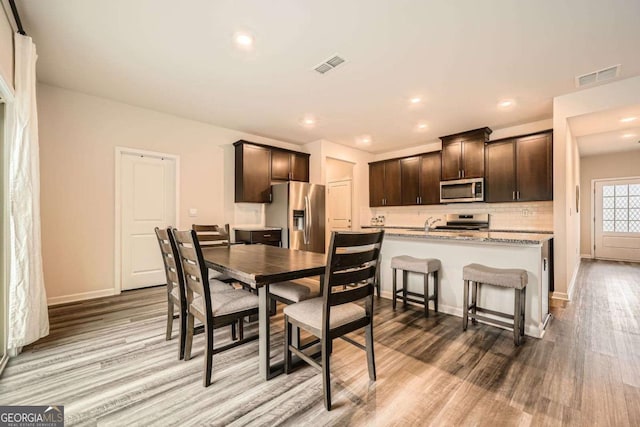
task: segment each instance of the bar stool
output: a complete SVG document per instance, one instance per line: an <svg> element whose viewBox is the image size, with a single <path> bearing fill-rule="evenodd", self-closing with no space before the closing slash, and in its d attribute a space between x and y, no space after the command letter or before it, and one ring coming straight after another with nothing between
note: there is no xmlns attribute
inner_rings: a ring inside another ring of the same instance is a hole
<svg viewBox="0 0 640 427"><path fill-rule="evenodd" d="M477 264L470 264L463 267L464 292L463 319L463 331L467 331L468 319L472 318L472 323L476 324L478 320L507 327L513 329L515 346L520 345L521 338L524 334L526 291L528 280L527 271L522 269L499 269ZM478 284L514 289L515 295L513 315L484 308L477 305ZM476 314L478 311L507 319L512 319L513 323L506 322ZM473 283L471 304L469 306L469 282Z"/></svg>
<svg viewBox="0 0 640 427"><path fill-rule="evenodd" d="M393 309L395 312L396 306L396 299L402 298L405 308L408 301L424 305L424 309L425 317L428 317L428 308L430 299L434 301L434 311L438 313L438 272L442 266L440 260L428 258L424 259L416 258L404 255L391 258L391 263L393 278L393 287L392 291L393 295ZM421 274L424 276L424 294L413 292L407 290L409 272ZM434 292L430 297L428 291L429 274L433 272L434 282ZM397 269L402 270L403 276L402 288L397 290Z"/></svg>

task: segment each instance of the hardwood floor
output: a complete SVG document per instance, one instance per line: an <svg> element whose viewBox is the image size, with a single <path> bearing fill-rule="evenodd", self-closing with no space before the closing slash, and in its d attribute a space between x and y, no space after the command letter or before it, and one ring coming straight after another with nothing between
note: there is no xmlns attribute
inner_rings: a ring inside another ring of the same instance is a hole
<svg viewBox="0 0 640 427"><path fill-rule="evenodd" d="M178 340L164 341L165 311L164 289L158 288L126 292L119 296L50 308L51 335L26 348L22 354L10 361L0 381L0 404L65 404L66 425L399 425L610 425L615 426L640 425L640 264L584 261L580 270L574 300L564 307L553 307L554 316L543 339L525 338L523 346L514 347L511 332L484 325L470 326L466 334L461 331L461 318L440 314L425 319L419 307L392 312L390 300L377 301L374 333L378 380L369 384L365 353L344 341L336 340L332 363L332 382L335 410L324 411L320 373L305 365L288 376L284 374L266 383L258 377L257 341L214 356L213 384L206 389L201 386L203 335L195 337L192 361L178 361ZM280 314L272 320L273 358L282 359L282 318ZM229 339L229 328L215 332L219 343ZM362 334L351 336L364 343Z"/></svg>

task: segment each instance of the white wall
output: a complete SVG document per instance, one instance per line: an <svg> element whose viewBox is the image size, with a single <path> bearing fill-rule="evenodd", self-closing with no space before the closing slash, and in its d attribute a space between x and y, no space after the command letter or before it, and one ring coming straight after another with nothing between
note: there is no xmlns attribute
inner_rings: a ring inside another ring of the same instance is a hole
<svg viewBox="0 0 640 427"><path fill-rule="evenodd" d="M554 98L554 116L553 120L554 138L554 255L555 284L554 298L566 299L570 298L580 259L580 215L575 213L575 187L580 183L580 161L576 140L571 134L568 121L571 117L618 108L636 104L640 98L640 77L635 77Z"/></svg>
<svg viewBox="0 0 640 427"><path fill-rule="evenodd" d="M580 236L580 251L582 256L592 256L592 245L591 247L593 218L592 193L593 195L592 181L596 179L633 177L640 177L640 150L629 151L583 157L581 159L581 173L580 182L581 190L580 207L581 213Z"/></svg>
<svg viewBox="0 0 640 427"><path fill-rule="evenodd" d="M180 183L179 228L189 228L193 222L209 223L238 222L261 218L262 205L233 204L233 163L224 158L229 152L233 153L231 144L239 139L305 151L302 147L189 120L104 99L41 84L37 88L40 147L42 229L45 282L50 302L59 302L108 294L114 287L114 214L115 146L122 146L179 155L181 164ZM188 208L198 208L196 219L188 216Z"/></svg>
<svg viewBox="0 0 640 427"><path fill-rule="evenodd" d="M311 155L310 160L310 182L319 184L326 185L327 181L327 172L326 167L327 159L335 159L345 161L353 164L353 208L352 217L354 230L359 228L361 224L359 220L361 216L360 211L364 209L368 210L369 198L369 190L368 163L373 161L374 155L369 153L338 144L325 140L318 140L304 146Z"/></svg>

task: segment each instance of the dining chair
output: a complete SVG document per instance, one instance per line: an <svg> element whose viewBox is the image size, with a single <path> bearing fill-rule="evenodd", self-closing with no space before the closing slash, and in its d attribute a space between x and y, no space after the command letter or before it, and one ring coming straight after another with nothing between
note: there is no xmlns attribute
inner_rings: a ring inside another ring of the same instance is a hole
<svg viewBox="0 0 640 427"><path fill-rule="evenodd" d="M192 228L196 233L200 244L202 248L221 247L230 247L231 243L230 238L230 228L228 223L223 226L216 225L192 224ZM209 276L226 283L239 283L244 289L251 289L249 285L236 280L225 274L209 268Z"/></svg>
<svg viewBox="0 0 640 427"><path fill-rule="evenodd" d="M324 408L331 411L330 359L334 339L341 338L366 351L370 381L375 381L376 377L373 341L373 296L379 262L380 249L385 230L371 233L332 232L321 297L310 299L287 306L284 310L285 328L285 373L291 372L292 352L312 366L320 370L323 375ZM292 327L301 328L320 339L321 351L320 364L301 348L292 344ZM365 347L343 335L365 327Z"/></svg>
<svg viewBox="0 0 640 427"><path fill-rule="evenodd" d="M231 291L219 292L203 284L208 282L208 269L205 264L200 244L195 230L179 231L171 230L175 240L182 266L186 293L186 333L184 359L190 360L194 331L194 322L196 318L204 325L205 341L205 350L203 384L206 387L210 385L213 365L213 355L246 343L258 338L258 333L245 338L243 330L243 317L258 314L258 296L242 289L232 289ZM236 323L239 327L238 334L238 339L227 344L216 348L214 344L214 330L229 325L233 328Z"/></svg>
<svg viewBox="0 0 640 427"><path fill-rule="evenodd" d="M180 341L179 354L179 359L184 359L186 320L186 297L184 285L184 278L176 244L170 228L166 229L161 229L156 226L155 231L160 248L165 270L167 298L167 314L166 337L167 342L172 338L172 328L174 319L179 318L180 322L179 337ZM216 292L225 292L234 290L227 284L213 279L209 281L209 288ZM235 325L232 325L232 334L235 340L236 334ZM202 328L197 328L197 333L202 332Z"/></svg>

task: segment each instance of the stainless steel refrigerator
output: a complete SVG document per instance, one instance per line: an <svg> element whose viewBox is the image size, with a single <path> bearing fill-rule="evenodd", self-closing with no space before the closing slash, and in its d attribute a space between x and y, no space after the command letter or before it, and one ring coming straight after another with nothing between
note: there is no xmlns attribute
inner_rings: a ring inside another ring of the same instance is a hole
<svg viewBox="0 0 640 427"><path fill-rule="evenodd" d="M266 219L265 226L282 228L282 243L284 247L321 253L325 253L325 186L293 181L284 183L272 185L273 202L266 205Z"/></svg>

